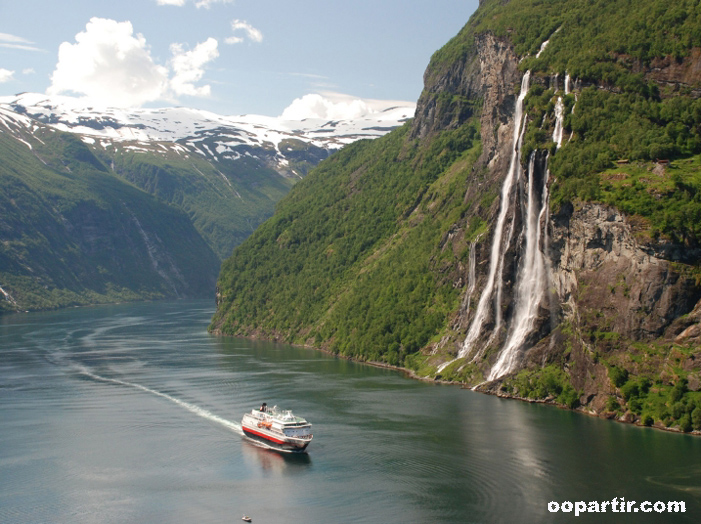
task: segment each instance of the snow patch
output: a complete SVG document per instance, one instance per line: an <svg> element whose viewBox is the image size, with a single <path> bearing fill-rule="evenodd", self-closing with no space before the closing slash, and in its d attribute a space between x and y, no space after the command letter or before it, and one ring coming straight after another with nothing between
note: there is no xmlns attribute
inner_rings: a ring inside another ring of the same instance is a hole
<svg viewBox="0 0 701 524"><path fill-rule="evenodd" d="M28 128L36 125L36 120L61 131L74 133L102 141L154 143L153 142L199 141L209 138L216 138L222 147L242 144L253 146L268 143L277 150L284 139L297 139L322 148L337 148L360 138L375 138L402 124L415 113L415 104L392 102L392 107L382 107L379 101L369 101L363 115L356 111L357 118L345 118L352 114L323 113L317 118L294 119L284 114L280 118L257 115L225 116L201 110L174 107L155 109L148 108L128 109L109 108L98 111L80 99L63 96L49 96L41 94L26 93L21 95L0 97L0 121L8 128L8 120ZM351 104L347 107L356 109L361 106ZM19 108L24 114L17 113L14 108Z"/></svg>

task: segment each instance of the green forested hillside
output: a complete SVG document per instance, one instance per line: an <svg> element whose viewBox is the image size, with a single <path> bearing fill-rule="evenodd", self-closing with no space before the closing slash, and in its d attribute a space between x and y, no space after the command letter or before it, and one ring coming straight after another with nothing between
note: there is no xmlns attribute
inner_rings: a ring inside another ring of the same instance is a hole
<svg viewBox="0 0 701 524"><path fill-rule="evenodd" d="M476 194L483 168L474 165L480 137L476 132L481 100L465 98L445 87L443 78L476 49L475 36L488 31L513 43L516 54L527 58L518 67L534 69L534 80L526 102L529 121L522 158L535 148L555 149L551 141L556 91L550 80L558 73L560 97L566 72L578 83L577 93L564 96L566 146L551 160L553 209L567 202L595 200L610 203L637 217L647 238L694 244L698 241L701 188L697 156L701 151L701 78L691 76L686 83L656 77L650 66L656 60L671 60L683 69L701 44L701 12L698 1L667 2L526 0L485 1L459 35L434 55L426 73L426 85L439 87L423 96L440 98L437 110L467 116L459 126L419 140L410 138L409 125L376 142L355 144L321 165L280 204L276 213L224 264L219 282L219 307L211 328L226 334L255 334L314 344L348 355L400 364L430 341L451 331L450 322L457 310L459 293L449 275L467 261L467 242L488 228L489 208L498 193L498 186L487 184ZM463 249L453 261L444 246L445 238L463 217L469 217ZM673 159L667 175L651 186L641 174L651 168L657 158ZM534 56L546 39L551 41L538 60ZM605 173L618 166L615 182Z"/></svg>
<svg viewBox="0 0 701 524"><path fill-rule="evenodd" d="M231 334L255 334L298 342L309 341L349 356L402 363L405 357L423 347L442 327L446 317L455 307L458 294L439 273L445 262L438 251L442 233L470 207L484 202L464 202L462 189L473 172L472 165L479 154L479 136L477 126L470 123L427 144L407 140L409 125L380 139L352 144L331 158L294 187L290 195L280 203L274 217L266 222L224 263L219 282L219 309L212 325L221 332ZM485 226L475 223L475 234Z"/></svg>
<svg viewBox="0 0 701 524"><path fill-rule="evenodd" d="M241 245L224 264L218 282L217 311L209 328L216 333L274 338L324 348L343 355L409 367L422 376L462 381L502 394L550 401L572 407L582 404L604 416L688 431L701 428L701 250L701 5L698 0L670 2L658 0L485 0L463 30L432 57L414 121L377 141L353 144L321 164L280 203L274 216ZM525 71L532 71L524 106L526 125L519 154L524 171L529 158L547 166L550 219L538 218L558 239L543 250L553 276L546 284L550 299L537 305L533 327L520 351L520 364L493 382L487 380L500 352L518 301L516 288L525 234L522 230L529 181L521 180L516 191L522 203L506 216L506 246L497 278L499 311L485 317L479 351L461 352L490 268L490 249L511 153L515 100ZM563 139L559 150L553 138L558 106L562 109Z"/></svg>
<svg viewBox="0 0 701 524"><path fill-rule="evenodd" d="M191 219L196 228L221 260L231 255L233 248L239 244L260 224L273 213L275 205L290 189L292 181L281 176L271 168L263 167L260 161L245 156L234 161L223 158L216 162L197 154L184 156L173 152L148 154L116 148L103 153L106 163L113 163L114 171L122 177L162 201L183 209Z"/></svg>
<svg viewBox="0 0 701 524"><path fill-rule="evenodd" d="M93 303L185 296L205 296L211 292L218 267L218 259L182 211L162 203L134 186L121 180L102 163L77 136L46 130L33 136L26 134L24 139L6 132L0 135L0 285L10 297L0 297L0 309L41 309Z"/></svg>

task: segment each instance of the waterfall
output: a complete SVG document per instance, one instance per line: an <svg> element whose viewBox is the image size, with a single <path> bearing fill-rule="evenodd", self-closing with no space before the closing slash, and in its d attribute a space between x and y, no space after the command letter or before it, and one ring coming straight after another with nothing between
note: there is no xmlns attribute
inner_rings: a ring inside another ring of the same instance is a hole
<svg viewBox="0 0 701 524"><path fill-rule="evenodd" d="M468 277L468 284L462 310L466 312L466 313L470 311L471 301L474 291L476 283L476 246L481 234L476 239L472 241L470 247ZM458 359L459 357L442 364L437 369L437 373L440 373L447 367Z"/></svg>
<svg viewBox="0 0 701 524"><path fill-rule="evenodd" d="M466 311L469 311L471 303L471 298L474 291L476 279L476 249L477 239L470 244L468 280L467 298Z"/></svg>
<svg viewBox="0 0 701 524"><path fill-rule="evenodd" d="M520 163L520 153L525 123L523 116L523 103L529 87L530 71L527 71L522 80L520 93L515 104L513 123L514 127L511 159L509 169L501 193L501 202L490 254L490 263L488 277L477 307L476 312L462 347L458 354L458 358L464 357L471 353L475 342L481 334L483 325L488 313L489 305L492 300L498 270L503 264L502 242L508 211L511 207L511 202L513 195L514 182L520 175L521 168ZM500 304L495 304L497 311L501 309Z"/></svg>
<svg viewBox="0 0 701 524"><path fill-rule="evenodd" d="M564 109L564 105L562 97L558 97L555 107L555 117L556 119L555 126L552 138L557 145L557 149L561 148L563 137Z"/></svg>
<svg viewBox="0 0 701 524"><path fill-rule="evenodd" d="M535 164L536 152L534 151L529 158L528 175L528 192L526 208L525 233L525 245L520 261L515 292L515 308L506 342L497 361L492 368L487 380L494 380L511 371L517 362L520 350L534 327L538 314L538 309L545 295L547 276L544 249L547 239L547 231L543 234L544 227L548 212L547 177L548 172L545 168L542 188L537 185Z"/></svg>
<svg viewBox="0 0 701 524"><path fill-rule="evenodd" d="M18 305L17 304L14 298L0 286L0 291L6 300L10 302L14 305Z"/></svg>
<svg viewBox="0 0 701 524"><path fill-rule="evenodd" d="M565 81L565 95L566 95L570 94L571 90L570 86L571 80L569 73L566 72ZM574 132L572 131L568 140L568 142L571 141L573 136ZM574 104L571 110L571 113L574 114L574 110L576 103ZM575 103L577 99L577 97L576 92L575 94Z"/></svg>
<svg viewBox="0 0 701 524"><path fill-rule="evenodd" d="M535 151L530 155L526 182L527 196L521 196L520 202L515 199L515 188L524 184L521 162L521 149L527 121L523 114L523 102L528 91L531 72L527 71L522 80L521 89L514 108L512 153L509 169L502 186L500 207L493 235L488 275L473 318L462 346L455 360L472 355L472 363L481 359L501 330L503 320L502 315L503 276L506 253L512 241L516 225L516 206L520 205L523 227L518 237L522 244L513 295L513 307L507 328L505 342L488 376L488 380L494 380L512 371L517 363L521 351L535 327L540 306L546 295L549 267L546 255L549 240L547 234L549 206L547 156L542 170L542 180L538 180L537 155ZM562 146L564 115L564 102L560 96L555 107L556 121L553 137L558 149ZM494 310L494 326L487 342L477 352L475 349L491 310L490 305ZM564 89L567 95L570 90L570 75L566 73ZM511 221L505 240L505 228L508 214L512 208ZM537 59L549 44L547 39L541 46L536 56Z"/></svg>
<svg viewBox="0 0 701 524"><path fill-rule="evenodd" d="M535 58L539 58L540 56L547 46L549 42L549 40L547 40L542 43L540 48L538 52L537 51L536 56Z"/></svg>
<svg viewBox="0 0 701 524"><path fill-rule="evenodd" d="M503 275L506 253L515 234L517 201L516 187L525 185L520 204L523 228L518 237L522 243L513 294L513 308L508 322L504 344L488 376L488 380L494 380L512 371L517 364L521 352L535 328L540 306L546 297L548 274L548 264L546 256L548 242L547 227L549 209L547 155L544 162L539 162L535 151L530 155L526 173L521 166L521 148L526 125L526 118L523 114L523 102L529 87L530 75L529 70L523 77L520 93L515 105L513 122L514 128L511 160L509 170L502 186L500 208L493 235L488 275L473 318L457 358L462 358L472 355L472 362L478 361L500 332L503 323L502 310ZM559 96L555 110L556 123L553 138L559 150L562 144L564 113L564 101ZM488 341L476 351L476 346L493 307L494 313L494 327ZM569 74L565 79L565 91L569 91ZM507 229L507 218L511 210L511 221Z"/></svg>

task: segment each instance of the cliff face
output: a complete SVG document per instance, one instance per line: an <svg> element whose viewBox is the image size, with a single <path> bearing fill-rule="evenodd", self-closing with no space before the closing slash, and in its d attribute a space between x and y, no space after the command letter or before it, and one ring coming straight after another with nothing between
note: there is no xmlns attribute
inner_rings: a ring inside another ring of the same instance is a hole
<svg viewBox="0 0 701 524"><path fill-rule="evenodd" d="M673 382L675 373L668 360L672 355L692 374L693 390L698 389L699 358L701 354L701 287L686 266L659 256L649 246L638 241L633 227L618 210L601 204L584 204L575 209L569 206L552 218L551 285L557 308L551 312L552 332L524 352L523 368L535 369L549 363L563 365L570 377L573 385L581 394L580 403L597 412L606 412L606 400L619 394L609 378L609 365L617 365L633 374L658 373ZM492 384L484 389L499 393L500 385Z"/></svg>
<svg viewBox="0 0 701 524"><path fill-rule="evenodd" d="M684 274L683 266L655 255L649 247L642 245L635 239L632 226L626 222L626 217L615 209L597 204L588 204L575 211L565 210L553 222L553 277L560 303L564 305L567 318L586 317L591 311L606 319L598 324L608 328L602 331L614 332L632 340L648 340L663 336L674 320L690 312L701 297L701 292L694 278Z"/></svg>
<svg viewBox="0 0 701 524"><path fill-rule="evenodd" d="M696 97L694 31L665 23L665 30L689 44L672 59L646 52L667 53L667 38L655 28L631 36L620 28L657 23L646 14L664 7L659 0L646 0L638 6L644 17L628 16L621 4L599 1L595 10L573 2L484 1L464 30L434 55L424 77L425 85L413 122L375 142L350 146L323 162L282 201L275 215L226 260L218 283L217 310L210 329L218 333L272 338L323 348L345 356L407 367L423 378L457 381L494 393L576 406L628 420L688 429L701 421L699 386L701 294L700 252L701 227L701 104Z"/></svg>
<svg viewBox="0 0 701 524"><path fill-rule="evenodd" d="M657 393L662 394L673 384L689 382L691 391L699 389L701 326L701 283L696 269L701 253L692 242L649 237L650 223L607 204L569 201L554 207L554 214L537 219L546 243L543 250L547 273L547 287L527 324L529 332L514 350L514 364L507 374L485 382L512 338L519 313L519 292L527 248L526 231L529 188L549 177L548 156L559 154L554 150L535 152L531 166L524 157L519 159L525 174L518 185L513 206L505 210L506 228L494 297L487 297L499 305L484 316L481 334L466 347L479 308L478 301L486 288L501 196L488 207L472 208L450 230L440 246L457 254L470 248L471 262L458 262L452 274L453 285L462 290L460 306L451 321L452 331L430 346L429 364L437 366L439 378L464 381L492 393L529 397L518 377L529 373L539 375L551 365L565 373L561 378L577 395L567 403L632 421L644 419L640 406L634 406L611 377L612 369L622 369L632 381L658 376ZM474 117L480 120L482 152L463 195L466 203L501 188L508 174L513 142L516 90L524 73L518 69L519 59L509 39L488 32L463 37L463 51L457 60L445 64L438 55L426 71L424 93L419 101L411 136L425 141ZM629 62L630 70L659 88L666 99L683 93L691 99L699 97L699 54L696 47L684 59L658 58L647 63ZM538 93L549 90L564 97L564 74L538 74L530 82ZM624 92L603 82L571 80L568 86L575 91L574 105L582 89ZM469 237L470 224L479 216L491 226L476 239ZM554 128L553 115L539 114L541 134L550 134ZM673 172L657 165L653 170L659 178L670 177ZM551 400L564 401L551 392L544 395ZM642 401L645 411L655 411ZM550 179L547 188L559 181Z"/></svg>
<svg viewBox="0 0 701 524"><path fill-rule="evenodd" d="M411 137L425 140L439 132L459 127L475 114L479 115L483 153L480 162L485 163L495 156L499 143L499 126L510 124L515 98L513 86L520 81L521 73L518 69L518 59L510 42L496 37L489 32L475 36L474 45L457 59L447 65L439 64L430 65L424 75L424 90L418 102Z"/></svg>

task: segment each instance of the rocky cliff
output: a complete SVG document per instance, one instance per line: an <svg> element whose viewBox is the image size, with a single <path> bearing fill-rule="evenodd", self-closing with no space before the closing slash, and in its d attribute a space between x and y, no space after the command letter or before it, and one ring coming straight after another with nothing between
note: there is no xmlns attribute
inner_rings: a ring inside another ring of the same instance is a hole
<svg viewBox="0 0 701 524"><path fill-rule="evenodd" d="M454 285L464 289L460 307L451 321L453 330L430 347L428 362L438 368L437 378L464 381L478 389L502 395L544 399L631 421L676 427L671 402L659 400L673 387L698 391L701 351L700 326L701 290L698 267L701 256L695 240L652 235L650 222L636 213L626 213L610 205L578 199L552 205L552 215L538 222L546 238L547 290L529 322L529 333L515 351L516 363L507 374L485 382L512 334L509 325L515 321L520 270L525 252L526 195L530 184L548 172L547 156L559 153L544 139L544 148L530 168L521 156L522 170L533 170L536 177L520 182L520 196L506 215L511 224L499 271L503 285L492 299L500 306L486 315L482 334L467 352L464 338L476 314L476 303L487 282L490 246L494 241L494 228L481 236L472 250L472 275L467 264L460 264L454 274ZM412 134L423 139L468 120L477 108L481 126L482 156L472 168L476 175L464 193L466 201L503 183L508 170L509 149L513 142L515 88L525 72L510 40L488 32L471 34L463 29L460 58L446 67L437 55L425 75L425 89L417 108ZM662 99L685 93L688 104L698 97L699 81L694 75L700 64L696 47L684 59L656 58L645 64L630 60L630 69L663 92ZM546 92L553 100L565 96L564 74L545 70L532 78L531 96ZM451 227L449 244L456 253L466 250L469 225L482 210L476 210ZM569 82L574 94L573 107L582 90L599 90L621 94L625 91L600 80L589 79ZM669 164L642 161L637 165L656 179L674 176ZM549 137L556 123L552 110L525 116L538 119L540 133ZM495 225L499 207L496 201L482 218ZM694 413L693 394L675 418ZM629 182L629 160L623 160L618 175ZM582 139L570 127L570 139ZM549 389L543 386L546 381L559 384ZM613 378L620 371L627 380ZM557 179L548 182L557 191Z"/></svg>
<svg viewBox="0 0 701 524"><path fill-rule="evenodd" d="M210 328L217 333L274 338L324 348L340 355L406 367L421 378L457 381L492 393L577 407L607 416L684 430L701 429L699 324L701 211L701 104L697 95L695 17L693 12L657 27L658 19L647 15L665 9L661 1L645 0L633 16L623 3L596 2L596 8L565 2L485 1L462 31L431 58L414 121L377 142L349 147L320 165L282 201L275 216L242 245L225 264L219 280L218 309Z"/></svg>

